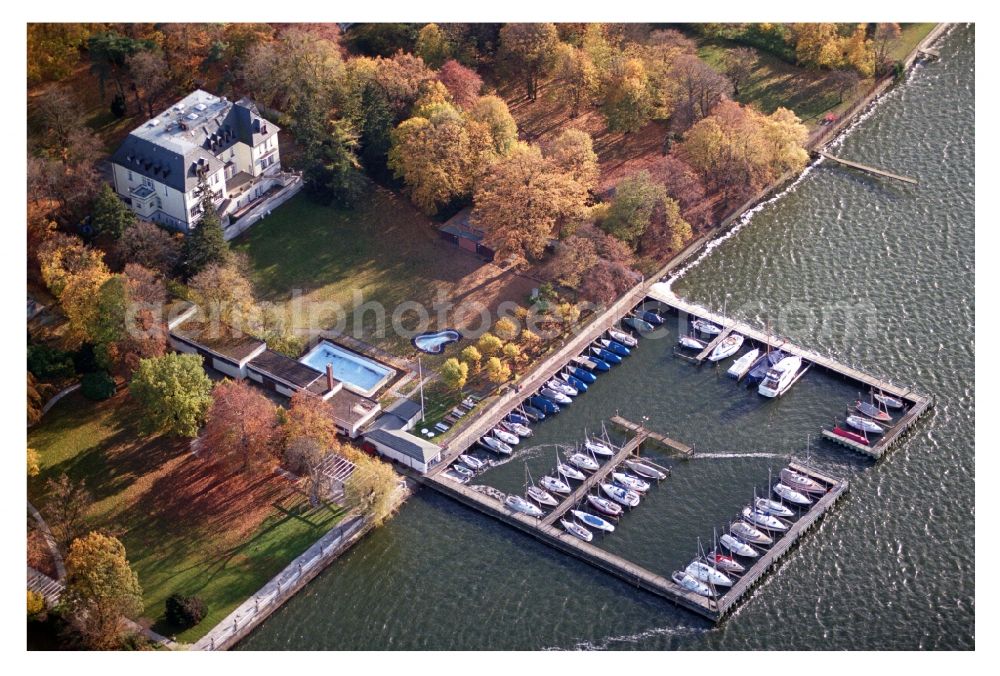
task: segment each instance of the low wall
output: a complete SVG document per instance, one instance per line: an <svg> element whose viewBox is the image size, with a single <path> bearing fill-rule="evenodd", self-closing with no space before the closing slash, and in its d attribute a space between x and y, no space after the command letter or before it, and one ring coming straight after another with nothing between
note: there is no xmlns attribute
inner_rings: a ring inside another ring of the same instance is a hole
<svg viewBox="0 0 1000 676"><path fill-rule="evenodd" d="M246 213L236 221L232 223L224 229L224 240L229 241L243 233L262 219L271 211L279 207L300 191L303 185L301 177L295 176L283 189Z"/></svg>

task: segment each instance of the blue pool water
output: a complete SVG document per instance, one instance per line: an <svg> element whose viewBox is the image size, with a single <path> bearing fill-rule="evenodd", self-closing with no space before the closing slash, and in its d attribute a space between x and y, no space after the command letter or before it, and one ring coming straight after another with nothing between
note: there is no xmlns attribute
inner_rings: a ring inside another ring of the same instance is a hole
<svg viewBox="0 0 1000 676"><path fill-rule="evenodd" d="M394 374L394 370L328 342L323 341L301 358L300 362L325 373L327 364L332 364L334 377L353 389L365 395L370 395L382 385Z"/></svg>

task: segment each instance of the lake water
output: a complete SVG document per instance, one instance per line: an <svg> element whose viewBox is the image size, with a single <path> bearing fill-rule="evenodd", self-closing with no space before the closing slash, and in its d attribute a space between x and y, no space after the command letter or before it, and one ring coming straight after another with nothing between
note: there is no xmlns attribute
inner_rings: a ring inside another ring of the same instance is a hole
<svg viewBox="0 0 1000 676"><path fill-rule="evenodd" d="M678 295L761 325L815 350L933 396L937 406L878 464L816 437L857 395L857 387L812 370L781 400L766 400L724 376L724 367L694 366L672 355L677 327L669 326L667 339L643 341L637 351L558 416L540 424L511 460L476 479L506 491L521 487L527 466L535 479L553 467L557 445L574 444L616 412L696 447L694 460L660 459L675 471L599 545L666 575L686 561L723 526L792 454L851 481L851 491L754 590L728 619L717 627L429 490L421 490L390 523L369 535L240 644L241 649L953 649L974 647L974 27L963 25L942 41L940 61L919 67L834 149L844 157L920 179L919 187L890 183L822 162L673 284Z"/></svg>

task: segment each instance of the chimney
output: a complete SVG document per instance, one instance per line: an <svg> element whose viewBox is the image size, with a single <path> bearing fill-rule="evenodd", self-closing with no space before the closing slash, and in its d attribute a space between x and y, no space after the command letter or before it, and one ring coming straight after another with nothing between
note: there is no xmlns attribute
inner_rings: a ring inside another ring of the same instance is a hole
<svg viewBox="0 0 1000 676"><path fill-rule="evenodd" d="M332 365L328 363L326 366L326 371L327 387L328 391L333 390L334 388L334 381Z"/></svg>

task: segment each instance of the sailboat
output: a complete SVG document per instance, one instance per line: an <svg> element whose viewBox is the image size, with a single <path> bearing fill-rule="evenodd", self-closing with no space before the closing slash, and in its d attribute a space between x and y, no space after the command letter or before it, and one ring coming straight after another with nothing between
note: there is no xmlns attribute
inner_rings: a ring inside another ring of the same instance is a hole
<svg viewBox="0 0 1000 676"><path fill-rule="evenodd" d="M510 446L518 445L521 438L517 435L505 430L498 426L492 430L492 434L501 441Z"/></svg>
<svg viewBox="0 0 1000 676"><path fill-rule="evenodd" d="M569 479L573 479L579 481L584 481L587 477L576 468L557 460L557 472L561 475Z"/></svg>
<svg viewBox="0 0 1000 676"><path fill-rule="evenodd" d="M732 586L733 582L729 577L715 568L702 561L696 559L686 567L685 572L701 582L709 583L715 586Z"/></svg>
<svg viewBox="0 0 1000 676"><path fill-rule="evenodd" d="M570 486L558 478L546 475L540 479L540 485L548 491L560 494L568 495L571 491Z"/></svg>
<svg viewBox="0 0 1000 676"><path fill-rule="evenodd" d="M722 328L704 319L696 319L692 325L694 329L706 335L717 335L722 332Z"/></svg>
<svg viewBox="0 0 1000 676"><path fill-rule="evenodd" d="M882 434L885 430L874 421L864 417L856 415L849 415L846 419L847 424L855 429L874 434Z"/></svg>
<svg viewBox="0 0 1000 676"><path fill-rule="evenodd" d="M642 477L658 480L663 480L667 478L667 474L651 466L646 464L639 460L631 459L626 459L624 462L631 470Z"/></svg>
<svg viewBox="0 0 1000 676"><path fill-rule="evenodd" d="M614 329L609 329L608 334L612 339L630 348L638 347L638 341L634 336Z"/></svg>
<svg viewBox="0 0 1000 676"><path fill-rule="evenodd" d="M754 502L754 506L757 511L763 514L772 516L789 518L794 515L792 511L780 503L775 501L764 498L757 498Z"/></svg>
<svg viewBox="0 0 1000 676"><path fill-rule="evenodd" d="M630 507L634 507L638 505L641 499L639 494L631 490L611 484L605 483L600 483L601 490L612 499L620 504Z"/></svg>
<svg viewBox="0 0 1000 676"><path fill-rule="evenodd" d="M612 478L617 484L628 489L634 490L638 493L644 493L650 489L650 483L622 472L612 472Z"/></svg>
<svg viewBox="0 0 1000 676"><path fill-rule="evenodd" d="M801 493L805 493L809 494L816 493L826 493L827 489L823 485L811 478L797 472L786 467L781 470L780 474L780 478L783 483Z"/></svg>
<svg viewBox="0 0 1000 676"><path fill-rule="evenodd" d="M505 455L510 455L514 452L511 447L499 439L489 436L484 436L479 440L482 445L488 449L497 453Z"/></svg>
<svg viewBox="0 0 1000 676"><path fill-rule="evenodd" d="M596 455L607 457L612 457L615 452L604 443L588 438L585 439L584 445L587 450Z"/></svg>
<svg viewBox="0 0 1000 676"><path fill-rule="evenodd" d="M679 339L679 343L682 347L695 350L699 350L704 349L707 345L707 343L701 340L688 335L682 335Z"/></svg>
<svg viewBox="0 0 1000 676"><path fill-rule="evenodd" d="M743 521L736 521L730 527L730 533L738 538L742 541L749 544L768 545L773 544L773 539L753 526Z"/></svg>
<svg viewBox="0 0 1000 676"><path fill-rule="evenodd" d="M591 531L577 523L563 519L560 519L560 523L566 531L579 538L587 542L592 541L593 535Z"/></svg>
<svg viewBox="0 0 1000 676"><path fill-rule="evenodd" d="M879 392L873 392L872 396L887 408L896 409L902 409L905 405L901 399L888 395L881 391Z"/></svg>
<svg viewBox="0 0 1000 676"><path fill-rule="evenodd" d="M621 357L625 357L630 356L631 352L628 347L618 342L610 339L600 338L595 342L608 351L616 354Z"/></svg>
<svg viewBox="0 0 1000 676"><path fill-rule="evenodd" d="M578 510L571 510L571 513L587 526L607 532L614 532L615 526L606 520L590 513Z"/></svg>
<svg viewBox="0 0 1000 676"><path fill-rule="evenodd" d="M876 420L884 422L891 422L892 418L889 414L871 403L858 400L855 403L855 409L865 415Z"/></svg>
<svg viewBox="0 0 1000 676"><path fill-rule="evenodd" d="M558 506L558 500L545 490L535 485L531 478L530 472L526 462L525 464L526 486L526 494L529 498L542 505L553 507Z"/></svg>
<svg viewBox="0 0 1000 676"><path fill-rule="evenodd" d="M691 576L689 573L682 571L674 571L672 574L673 581L685 589L701 596L710 598L715 596L709 586Z"/></svg>
<svg viewBox="0 0 1000 676"><path fill-rule="evenodd" d="M602 513L609 516L616 517L620 516L623 510L621 506L610 500L596 495L588 494L587 497L587 501L595 508Z"/></svg>
<svg viewBox="0 0 1000 676"><path fill-rule="evenodd" d="M588 385L581 380L570 374L565 372L559 374L559 378L573 388L579 393L585 393L588 389Z"/></svg>
<svg viewBox="0 0 1000 676"><path fill-rule="evenodd" d="M754 548L747 543L739 539L733 535L728 533L721 536L720 540L720 544L733 553L748 558L756 558L760 555Z"/></svg>
<svg viewBox="0 0 1000 676"><path fill-rule="evenodd" d="M577 397L581 392L576 388L558 379L554 378L546 382L546 387L562 393L567 396L572 397Z"/></svg>
<svg viewBox="0 0 1000 676"><path fill-rule="evenodd" d="M577 452L569 456L568 461L571 464L580 469L588 471L595 471L599 468L599 464L591 457L582 453Z"/></svg>
<svg viewBox="0 0 1000 676"><path fill-rule="evenodd" d="M533 435L531 428L526 425L508 420L500 422L500 427L520 437L529 437Z"/></svg>
<svg viewBox="0 0 1000 676"><path fill-rule="evenodd" d="M750 368L752 364L756 361L760 352L758 348L754 348L743 355L733 362L727 371L727 374L738 379L742 378Z"/></svg>
<svg viewBox="0 0 1000 676"><path fill-rule="evenodd" d="M733 355L741 348L745 338L739 334L733 333L728 336L717 345L707 359L712 362L717 362L727 358Z"/></svg>
<svg viewBox="0 0 1000 676"><path fill-rule="evenodd" d="M804 494L799 492L792 488L780 482L773 486L773 491L783 499L792 503L805 506L812 504L812 500Z"/></svg>
<svg viewBox="0 0 1000 676"><path fill-rule="evenodd" d="M512 509L532 517L539 518L544 514L541 509L524 498L516 495L509 495L505 500L505 504Z"/></svg>
<svg viewBox="0 0 1000 676"><path fill-rule="evenodd" d="M468 454L462 454L458 457L466 466L475 471L479 471L487 466L487 462Z"/></svg>

